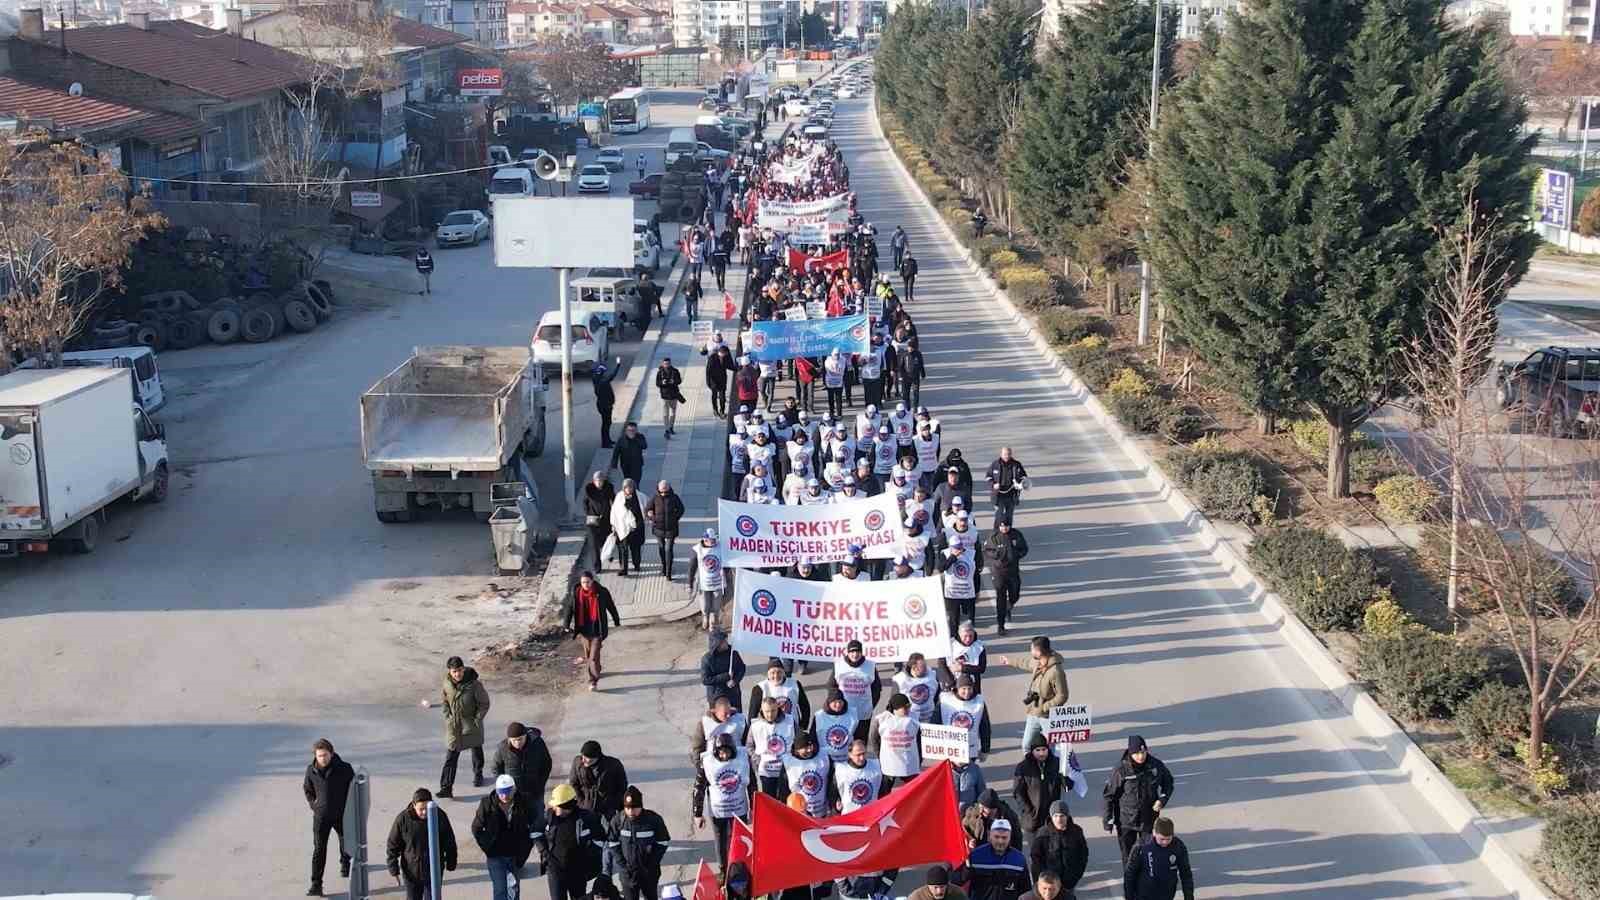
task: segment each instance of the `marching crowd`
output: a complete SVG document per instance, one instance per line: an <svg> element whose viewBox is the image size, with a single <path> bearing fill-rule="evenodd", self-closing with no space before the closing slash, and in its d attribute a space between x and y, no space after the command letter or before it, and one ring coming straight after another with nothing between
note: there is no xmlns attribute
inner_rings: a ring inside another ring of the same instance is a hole
<svg viewBox="0 0 1600 900"><path fill-rule="evenodd" d="M1045 719L1070 696L1063 660L1043 634L1030 640L1021 755L1013 767L1009 802L984 778L994 736L984 676L1010 660L990 655L978 633L977 604L985 574L993 587L996 634L1005 636L1022 592L1021 565L1030 547L1012 519L1028 482L1027 468L1005 447L978 477L988 484L991 531L978 531L973 470L920 397L925 368L910 305L918 263L898 227L889 244L905 299L879 268L875 229L856 210L843 157L833 144L788 135L719 173L706 216L687 233L689 316L696 316L702 263L710 259L719 290L734 253L749 269L739 317L748 322L871 314L869 351L775 362L755 360L717 336L705 350L705 379L714 412L728 422L726 499L756 504L813 505L892 494L904 529L893 559L796 560L775 572L798 580L860 582L937 575L953 640L942 659L916 654L892 664L870 660L856 641L814 677L807 662L773 658L745 692L746 664L723 629L723 600L731 588L717 531L708 528L693 546L685 586L698 600L708 646L698 668L706 705L690 717L691 813L696 827L713 830L727 900L750 900L751 876L743 862L728 863L737 820L749 823L755 796L764 794L813 819L848 814L903 787L924 770L918 731L931 723L965 730L970 761L953 766L953 783L968 855L958 866L933 865L910 900L1065 900L1073 897L1089 864L1088 843L1068 804L1088 795L1088 781L1069 746L1047 741ZM470 828L487 860L494 900L518 899L529 858L536 858L553 900L677 900L683 892L662 880L662 863L673 836L619 761L589 739L561 778L539 729L511 721L486 768L484 724L491 698L474 670L452 656L440 691L448 745L437 794L421 788L395 819L387 840L387 865L412 899L427 895L428 806L452 794L460 754L469 753L474 787L493 786L478 802ZM616 442L614 461L626 476L618 492L601 470L583 490L593 563L571 591L564 626L580 640L591 690L602 679L601 646L621 616L600 576L613 556L623 576L640 571L645 526L657 536L661 574L670 579L683 503L665 480L648 497L639 489L645 440L631 421ZM1194 900L1188 851L1165 812L1175 792L1172 774L1135 735L1102 786L1099 822L1117 837L1126 900ZM349 872L340 815L353 772L323 739L306 771L305 796L314 816L311 896L321 894L329 832L341 836L341 875ZM844 194L849 209L846 229L812 244L758 226L760 200L818 200ZM891 869L786 889L779 900L887 900L900 873ZM449 817L437 810L443 867L454 870L458 856ZM655 379L663 398L681 399L682 374L667 359ZM818 413L816 383L824 387L827 411ZM793 382L793 394L779 398L779 382Z"/></svg>

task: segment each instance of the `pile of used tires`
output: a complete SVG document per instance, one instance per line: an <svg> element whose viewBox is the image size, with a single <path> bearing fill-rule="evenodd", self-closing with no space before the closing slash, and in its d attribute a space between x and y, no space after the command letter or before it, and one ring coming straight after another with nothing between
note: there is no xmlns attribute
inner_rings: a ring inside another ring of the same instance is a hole
<svg viewBox="0 0 1600 900"><path fill-rule="evenodd" d="M326 280L305 280L277 297L263 291L240 297L225 297L204 305L184 290L165 291L144 295L134 320L112 319L99 322L82 338L87 349L143 345L158 351L185 349L207 342L226 344L240 341L262 343L289 332L308 333L333 315L333 289Z"/></svg>
<svg viewBox="0 0 1600 900"><path fill-rule="evenodd" d="M663 221L694 222L703 212L706 197L703 174L694 163L692 157L683 157L663 176L659 196L659 213Z"/></svg>

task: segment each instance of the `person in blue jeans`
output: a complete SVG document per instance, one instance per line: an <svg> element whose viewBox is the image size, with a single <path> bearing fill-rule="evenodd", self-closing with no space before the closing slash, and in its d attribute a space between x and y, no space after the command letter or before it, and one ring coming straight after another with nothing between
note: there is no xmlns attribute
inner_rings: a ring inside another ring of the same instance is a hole
<svg viewBox="0 0 1600 900"><path fill-rule="evenodd" d="M507 773L496 778L493 792L481 800L471 827L473 837L484 852L491 885L493 900L520 900L520 880L526 863L534 848L535 838L542 834L542 816L516 788L515 780Z"/></svg>

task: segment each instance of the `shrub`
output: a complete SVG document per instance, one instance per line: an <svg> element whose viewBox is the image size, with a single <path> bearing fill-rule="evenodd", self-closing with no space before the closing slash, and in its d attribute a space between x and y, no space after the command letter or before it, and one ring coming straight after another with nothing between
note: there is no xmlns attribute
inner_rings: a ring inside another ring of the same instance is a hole
<svg viewBox="0 0 1600 900"><path fill-rule="evenodd" d="M1005 236L990 234L974 241L971 248L975 260L982 265L986 265L991 257L996 253L1007 248L1007 242Z"/></svg>
<svg viewBox="0 0 1600 900"><path fill-rule="evenodd" d="M1561 758L1549 743L1541 743L1541 757L1539 767L1529 769L1529 776L1535 787L1542 795L1549 796L1567 790L1570 786L1570 779L1563 769ZM1526 766L1529 762L1532 743L1530 738L1516 742L1515 749L1517 757Z"/></svg>
<svg viewBox="0 0 1600 900"><path fill-rule="evenodd" d="M1416 624L1410 615L1393 599L1387 588L1380 590L1379 594L1367 608L1363 615L1362 630L1364 634L1384 637L1397 636Z"/></svg>
<svg viewBox="0 0 1600 900"><path fill-rule="evenodd" d="M1251 454L1235 451L1197 450L1191 447L1175 452L1171 458L1174 478L1194 503L1207 514L1227 521L1250 522L1256 517L1252 506L1255 497L1266 492L1266 481Z"/></svg>
<svg viewBox="0 0 1600 900"><path fill-rule="evenodd" d="M1042 311L1036 318L1037 324L1043 334L1052 345L1069 349L1092 336L1104 338L1111 334L1110 324L1103 319L1086 313L1057 309ZM1103 347L1097 351L1104 353ZM1072 365L1070 358L1067 362Z"/></svg>
<svg viewBox="0 0 1600 900"><path fill-rule="evenodd" d="M1482 686L1456 708L1455 721L1466 741L1478 755L1486 757L1504 756L1513 752L1519 744L1527 741L1529 729L1529 698L1527 692L1501 682L1492 682Z"/></svg>
<svg viewBox="0 0 1600 900"><path fill-rule="evenodd" d="M1088 349L1102 348L1107 346L1108 342L1104 336L1097 334L1090 334L1076 342L1072 346L1077 348Z"/></svg>
<svg viewBox="0 0 1600 900"><path fill-rule="evenodd" d="M1003 270L1021 264L1021 257L1016 251L1008 249L999 249L988 255L985 264L991 269L997 271Z"/></svg>
<svg viewBox="0 0 1600 900"><path fill-rule="evenodd" d="M1571 574L1542 548L1528 543L1508 544L1492 527L1460 523L1459 528L1461 578L1459 582L1458 601L1466 611L1482 611L1496 604L1486 585L1488 581L1504 585L1518 603L1531 602L1542 608L1571 608L1579 599L1578 587ZM1441 583L1448 579L1450 554L1448 524L1424 526L1418 553L1419 563L1424 572Z"/></svg>
<svg viewBox="0 0 1600 900"><path fill-rule="evenodd" d="M1132 367L1122 369L1108 384L1106 390L1112 397L1124 396L1133 397L1144 397L1150 395L1153 389L1149 382Z"/></svg>
<svg viewBox="0 0 1600 900"><path fill-rule="evenodd" d="M1460 645L1450 638L1419 627L1391 636L1367 635L1360 640L1357 663L1360 676L1374 685L1387 702L1385 707L1404 718L1414 721L1437 715L1446 715L1462 702L1482 680L1487 667L1485 659L1478 653Z"/></svg>
<svg viewBox="0 0 1600 900"><path fill-rule="evenodd" d="M1206 423L1202 417L1182 408L1169 409L1163 416L1158 431L1166 438L1174 443L1185 444L1203 437L1206 431Z"/></svg>
<svg viewBox="0 0 1600 900"><path fill-rule="evenodd" d="M1156 431L1168 406L1159 396L1145 394L1141 395L1118 393L1110 393L1105 405L1124 426L1138 433L1150 433Z"/></svg>
<svg viewBox="0 0 1600 900"><path fill-rule="evenodd" d="M1298 419L1289 422L1289 430L1295 444L1308 454L1313 455L1320 459L1325 459L1328 453L1329 430L1325 421L1318 419ZM1350 436L1349 450L1353 453L1362 449L1372 448L1373 443L1364 433L1357 431Z"/></svg>
<svg viewBox="0 0 1600 900"><path fill-rule="evenodd" d="M941 213L947 222L953 226L962 224L971 225L971 213L959 204L951 204L941 208Z"/></svg>
<svg viewBox="0 0 1600 900"><path fill-rule="evenodd" d="M1353 485L1367 488L1371 488L1384 479L1403 472L1403 465L1390 449L1382 447L1364 447L1351 453L1349 459L1350 476Z"/></svg>
<svg viewBox="0 0 1600 900"><path fill-rule="evenodd" d="M1439 500L1439 492L1426 479L1413 475L1393 475L1376 484L1374 493L1381 512L1387 519L1407 523L1419 521L1435 509Z"/></svg>
<svg viewBox="0 0 1600 900"><path fill-rule="evenodd" d="M1593 900L1600 897L1600 819L1592 809L1579 805L1560 805L1546 817L1542 839L1542 855L1553 872L1567 883L1581 900Z"/></svg>
<svg viewBox="0 0 1600 900"><path fill-rule="evenodd" d="M1580 207L1576 218L1575 227L1579 234L1586 237L1600 236L1600 191L1591 190Z"/></svg>
<svg viewBox="0 0 1600 900"><path fill-rule="evenodd" d="M1347 548L1335 538L1316 529L1299 526L1285 526L1274 529L1256 540L1250 547L1251 564L1293 608L1307 626L1319 630L1351 630L1361 622L1367 605L1379 591L1376 567L1367 554Z"/></svg>
<svg viewBox="0 0 1600 900"><path fill-rule="evenodd" d="M1054 295L1054 288L1049 274L1039 267L1027 264L1018 264L996 270L997 278L1014 301L1030 308L1034 308L1052 299Z"/></svg>

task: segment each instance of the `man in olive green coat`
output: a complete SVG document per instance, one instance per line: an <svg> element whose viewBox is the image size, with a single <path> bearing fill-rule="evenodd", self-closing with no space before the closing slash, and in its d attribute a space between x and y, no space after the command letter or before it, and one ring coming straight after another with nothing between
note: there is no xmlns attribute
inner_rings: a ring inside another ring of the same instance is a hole
<svg viewBox="0 0 1600 900"><path fill-rule="evenodd" d="M460 656L452 656L447 660L442 692L447 747L437 797L453 798L453 786L457 772L459 756L462 750L470 748L475 788L484 785L484 721L490 706L490 698L476 671L466 666Z"/></svg>

